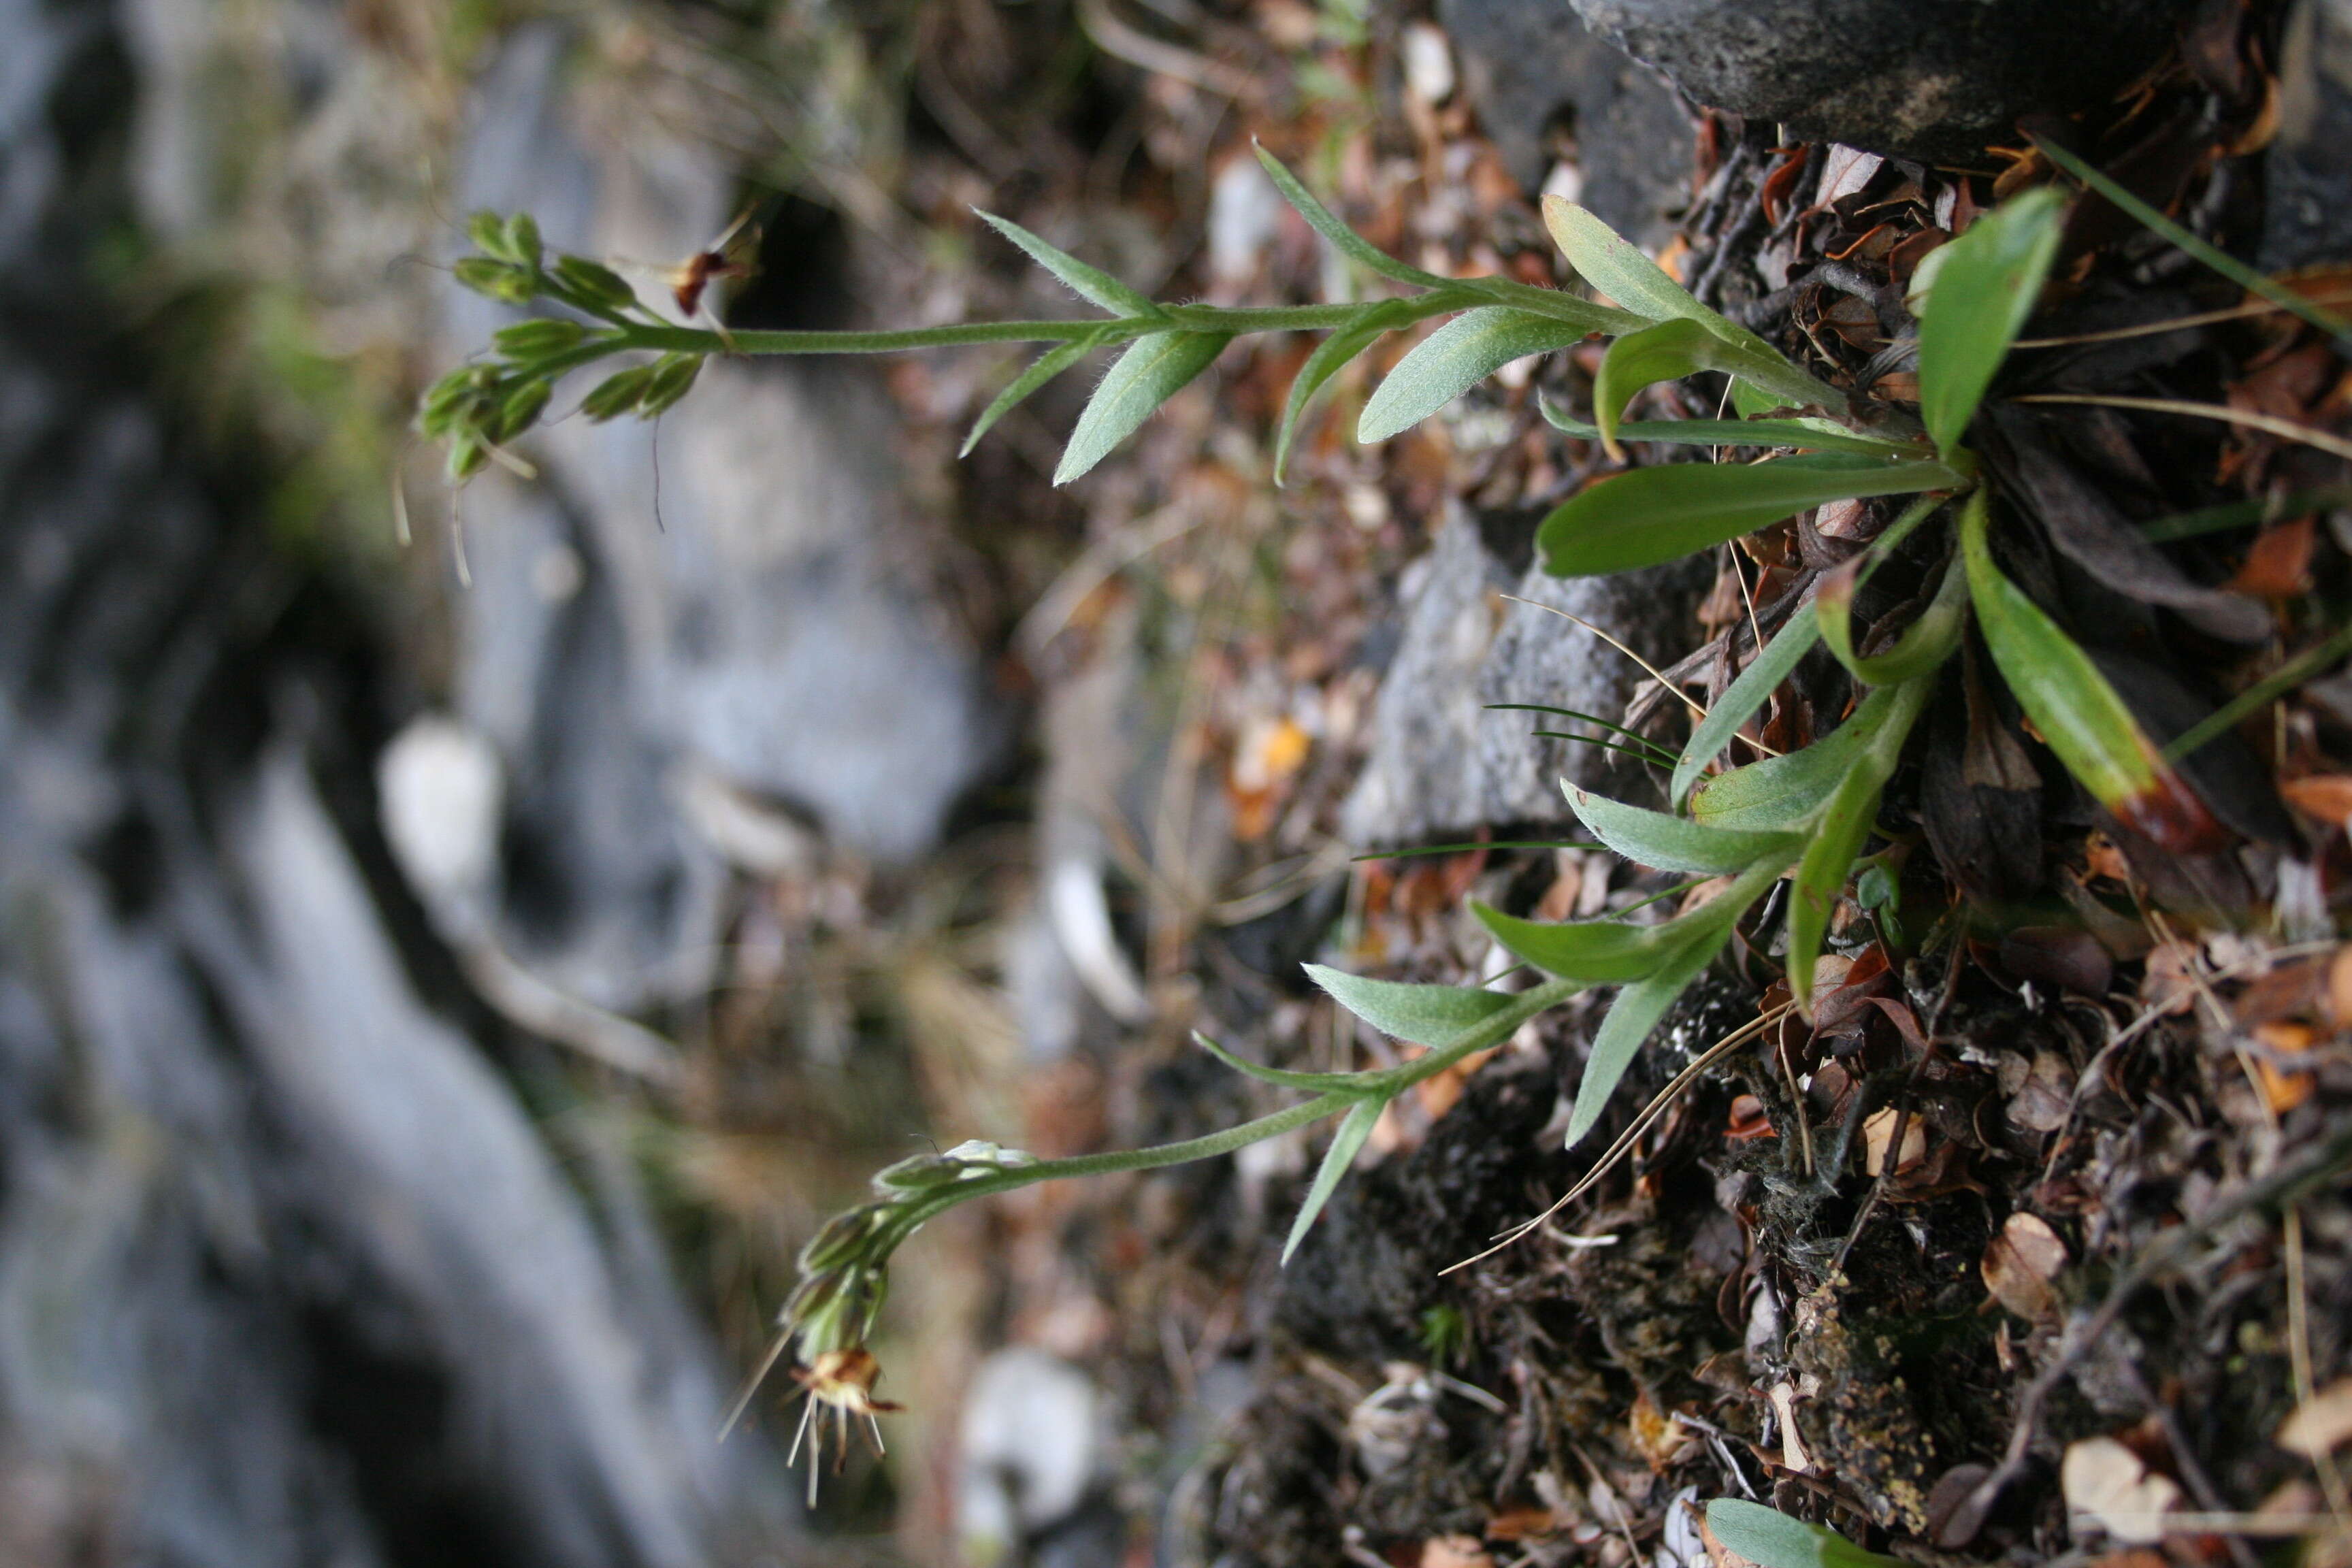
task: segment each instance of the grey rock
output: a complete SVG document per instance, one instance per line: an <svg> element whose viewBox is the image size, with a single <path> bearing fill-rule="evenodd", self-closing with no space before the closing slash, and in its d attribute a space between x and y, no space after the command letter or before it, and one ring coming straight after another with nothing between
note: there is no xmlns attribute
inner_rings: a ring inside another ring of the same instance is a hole
<svg viewBox="0 0 2352 1568"><path fill-rule="evenodd" d="M1592 623L1660 666L1681 657L1695 605L1712 577L1704 558L1604 578L1559 579L1534 566L1517 574L1486 548L1475 520L1458 508L1443 523L1430 553L1410 568L1401 592L1406 618L1402 640L1381 690L1366 765L1342 813L1348 840L1368 847L1459 836L1482 825L1554 822L1569 816L1559 781L1639 795L1640 783L1609 751L1530 737L1531 729L1564 727L1528 713L1488 710L1485 704L1512 702L1549 704L1616 720L1644 678L1641 670L1591 632L1551 611L1562 609Z"/></svg>
<svg viewBox="0 0 2352 1568"><path fill-rule="evenodd" d="M1545 137L1555 123L1565 121L1575 138L1581 202L1612 226L1651 247L1664 243L1687 193L1686 176L1694 145L1690 114L1667 82L1588 29L1560 0L1441 0L1438 15L1462 61L1466 88L1485 129L1516 178L1530 192L1542 187L1552 163Z"/></svg>
<svg viewBox="0 0 2352 1568"><path fill-rule="evenodd" d="M2263 270L2273 272L2322 264L2352 261L2352 0L2301 0L2292 14L2285 33L2281 70L2278 133L2267 153L2264 227L2259 259Z"/></svg>
<svg viewBox="0 0 2352 1568"><path fill-rule="evenodd" d="M1696 101L1762 122L1783 124L1790 136L1927 159L1971 159L2028 111L2063 111L2097 105L2158 60L2189 0L1944 0L1926 5L1905 0L1570 0L1592 29L1666 74Z"/></svg>
<svg viewBox="0 0 2352 1568"><path fill-rule="evenodd" d="M796 1514L765 1444L712 1445L722 1373L651 1247L627 1166L582 1139L558 1160L504 1072L443 1012L450 980L388 874L367 813L374 654L353 607L268 547L263 520L236 513L113 348L101 290L77 265L92 236L123 221L107 171L128 119L109 7L0 4L0 255L23 260L0 270L0 1560L29 1563L99 1559L214 1568L459 1562L574 1568L689 1568L797 1548Z"/></svg>
<svg viewBox="0 0 2352 1568"><path fill-rule="evenodd" d="M465 500L472 588L457 595L457 714L497 745L510 783L496 942L551 981L602 1006L626 1010L695 989L706 974L729 843L709 842L708 813L680 808L688 792L719 790L801 814L838 846L887 863L910 859L933 842L952 804L995 760L1003 724L986 700L976 658L942 607L935 536L899 489L894 412L868 366L800 363L708 366L696 394L655 432L640 423L555 422L525 443L541 479L485 476ZM566 89L564 29L547 24L519 29L487 72L459 176L463 206L533 210L551 244L603 257L654 258L688 255L726 223L730 182L717 157L634 127L604 126ZM445 307L451 359L512 317L502 306L451 289Z"/></svg>

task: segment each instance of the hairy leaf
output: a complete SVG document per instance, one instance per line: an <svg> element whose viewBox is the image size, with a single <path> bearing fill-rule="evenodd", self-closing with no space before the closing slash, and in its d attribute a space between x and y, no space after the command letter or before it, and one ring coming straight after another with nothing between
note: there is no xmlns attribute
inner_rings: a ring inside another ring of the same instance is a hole
<svg viewBox="0 0 2352 1568"><path fill-rule="evenodd" d="M1809 826L1845 775L1878 741L1894 715L1901 688L1888 687L1872 690L1839 729L1800 750L1734 769L1707 780L1693 792L1690 809L1696 820L1717 826L1754 830L1803 830Z"/></svg>
<svg viewBox="0 0 2352 1568"><path fill-rule="evenodd" d="M1397 983L1363 978L1315 963L1304 966L1310 978L1349 1010L1394 1038L1435 1048L1450 1045L1467 1031L1513 1008L1518 998L1511 994L1474 988Z"/></svg>
<svg viewBox="0 0 2352 1568"><path fill-rule="evenodd" d="M1622 921L1604 920L1561 923L1537 922L1509 916L1475 900L1470 905L1476 917L1508 952L1550 973L1587 984L1615 984L1639 979L1657 970L1673 941L1670 924L1641 927Z"/></svg>
<svg viewBox="0 0 2352 1568"><path fill-rule="evenodd" d="M1346 1072L1306 1072L1276 1068L1243 1058L1197 1029L1192 1036L1195 1042L1226 1066L1244 1075L1276 1086L1318 1092L1361 1090L1370 1073Z"/></svg>
<svg viewBox="0 0 2352 1568"><path fill-rule="evenodd" d="M1761 1504L1719 1498L1706 1504L1706 1527L1725 1549L1764 1568L1896 1568L1901 1560L1867 1552L1832 1530L1804 1522Z"/></svg>
<svg viewBox="0 0 2352 1568"><path fill-rule="evenodd" d="M1737 872L1778 854L1783 865L1797 853L1802 842L1792 833L1726 828L1633 806L1563 784L1571 807L1581 822L1608 847L1628 859L1654 868L1711 875Z"/></svg>
<svg viewBox="0 0 2352 1568"><path fill-rule="evenodd" d="M1957 647L1965 624L1969 598L1965 570L1957 559L1948 563L1935 598L1891 647L1875 656L1858 655L1852 643L1851 608L1863 559L1859 556L1823 578L1816 598L1817 617L1822 636L1833 654L1856 678L1871 685L1886 686L1908 680L1940 665Z"/></svg>
<svg viewBox="0 0 2352 1568"><path fill-rule="evenodd" d="M1098 346L1103 337L1098 333L1069 341L1047 350L1000 392L976 421L958 453L959 458L968 456L995 423L1053 379Z"/></svg>
<svg viewBox="0 0 2352 1568"><path fill-rule="evenodd" d="M1836 784L1794 877L1789 916L1788 976L1793 999L1810 1014L1813 970L1831 917L1858 853L1873 827L1883 789L1899 760L1902 747L1932 685L1932 677L1924 677L1887 689L1892 695L1886 718Z"/></svg>
<svg viewBox="0 0 2352 1568"><path fill-rule="evenodd" d="M1356 435L1365 444L1385 440L1437 412L1477 382L1514 360L1562 348L1581 341L1591 330L1509 307L1486 306L1465 311L1417 344L1389 374L1364 407Z"/></svg>
<svg viewBox="0 0 2352 1568"><path fill-rule="evenodd" d="M1309 226L1344 255L1378 274L1399 281L1428 287L1441 287L1449 281L1380 251L1328 210L1291 171L1263 146L1253 143L1258 160L1278 191Z"/></svg>
<svg viewBox="0 0 2352 1568"><path fill-rule="evenodd" d="M1820 638L1820 625L1814 616L1803 613L1802 605L1714 703L1696 729L1673 771L1668 800L1678 806L1708 763L1730 744L1740 727L1759 709Z"/></svg>
<svg viewBox="0 0 2352 1568"><path fill-rule="evenodd" d="M1325 1205L1328 1202L1378 1121L1386 1102L1380 1100L1364 1100L1351 1107L1339 1127L1286 1240L1281 1260L1286 1266Z"/></svg>
<svg viewBox="0 0 2352 1568"><path fill-rule="evenodd" d="M1165 313L1147 297L1107 273L1079 260L1010 220L982 211L978 215L1081 297L1114 316L1160 318Z"/></svg>
<svg viewBox="0 0 2352 1568"><path fill-rule="evenodd" d="M1231 333L1183 331L1160 333L1138 340L1114 363L1082 413L1053 478L1056 486L1066 483L1087 472L1173 395L1206 369L1231 339Z"/></svg>
<svg viewBox="0 0 2352 1568"><path fill-rule="evenodd" d="M1987 508L1980 494L1962 512L1962 552L1978 622L1995 663L2041 738L2093 795L2119 817L2164 842L2179 837L2182 825L2205 816L2204 809L2160 754L2123 700L2086 653L1997 568L1987 542Z"/></svg>
<svg viewBox="0 0 2352 1568"><path fill-rule="evenodd" d="M1618 438L1619 417L1633 395L1646 386L1706 371L1727 373L1795 405L1813 402L1816 384L1777 353L1759 351L1721 336L1698 321L1678 317L1619 338L1610 345L1595 380L1593 393L1596 423L1603 444L1612 458L1622 462L1624 455ZM1888 451L1882 444L1869 443L1864 449L1880 457Z"/></svg>
<svg viewBox="0 0 2352 1568"><path fill-rule="evenodd" d="M1703 305L1644 254L1587 209L1557 196L1545 196L1541 206L1548 228L1576 271L1618 304L1654 320L1683 319L1696 321L1715 335L1764 356L1780 358L1779 353L1757 334ZM1843 395L1816 381L1798 403L1819 403L1842 412L1846 405Z"/></svg>
<svg viewBox="0 0 2352 1568"><path fill-rule="evenodd" d="M2058 193L2046 187L2027 192L1995 212L1981 216L1948 246L1920 313L1918 369L1922 418L1938 450L1949 456L1959 445L1986 389L2034 306L2059 243L2063 203Z"/></svg>
<svg viewBox="0 0 2352 1568"><path fill-rule="evenodd" d="M1671 935L1654 972L1621 990L1594 1037L1570 1112L1565 1144L1573 1149L1591 1130L1643 1043L1679 996L1725 946L1739 916L1778 879L1782 862L1749 870L1709 902L1659 929Z"/></svg>
<svg viewBox="0 0 2352 1568"><path fill-rule="evenodd" d="M1681 464L1639 469L1592 483L1546 517L1536 538L1549 573L1563 576L1602 574L1670 561L1769 525L1799 510L1835 500L1948 489L1959 484L1959 476L1937 462L1893 462L1845 453L1826 453L1781 458L1755 465Z"/></svg>
<svg viewBox="0 0 2352 1568"><path fill-rule="evenodd" d="M1298 426L1312 398L1339 371L1389 331L1401 329L1423 318L1426 311L1416 308L1419 301L1393 300L1370 305L1349 324L1329 333L1297 371L1289 389L1277 436L1274 469L1275 482L1281 485Z"/></svg>

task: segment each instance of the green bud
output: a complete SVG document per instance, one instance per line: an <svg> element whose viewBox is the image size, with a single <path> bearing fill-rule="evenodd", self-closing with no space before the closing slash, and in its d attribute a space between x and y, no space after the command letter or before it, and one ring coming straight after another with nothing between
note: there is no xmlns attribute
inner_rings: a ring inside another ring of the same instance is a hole
<svg viewBox="0 0 2352 1568"><path fill-rule="evenodd" d="M505 253L520 264L534 269L540 266L542 253L541 236L534 218L528 213L518 212L507 220L504 230Z"/></svg>
<svg viewBox="0 0 2352 1568"><path fill-rule="evenodd" d="M517 381L499 405L491 432L494 440L503 446L531 426L547 405L551 393L551 383L543 377L533 377Z"/></svg>
<svg viewBox="0 0 2352 1568"><path fill-rule="evenodd" d="M635 303L635 290L619 275L601 264L582 257L567 255L559 258L551 269L560 293L586 309L619 310Z"/></svg>
<svg viewBox="0 0 2352 1568"><path fill-rule="evenodd" d="M652 375L652 367L641 366L622 371L609 377L592 391L583 402L582 411L591 421L603 422L620 416L636 407L647 390Z"/></svg>
<svg viewBox="0 0 2352 1568"><path fill-rule="evenodd" d="M682 399L692 387L703 363L703 356L698 354L669 353L656 362L640 412L646 418L658 416Z"/></svg>
<svg viewBox="0 0 2352 1568"><path fill-rule="evenodd" d="M486 257L510 261L517 258L509 248L506 227L496 213L485 210L473 214L467 224L467 235L476 249Z"/></svg>
<svg viewBox="0 0 2352 1568"><path fill-rule="evenodd" d="M587 335L581 324L566 320L542 319L515 323L499 330L492 339L499 351L510 358L522 361L536 360L565 352L578 345Z"/></svg>
<svg viewBox="0 0 2352 1568"><path fill-rule="evenodd" d="M457 281L464 287L494 299L515 304L528 303L537 293L537 275L529 269L509 262L483 257L470 257L457 260L453 269Z"/></svg>
<svg viewBox="0 0 2352 1568"><path fill-rule="evenodd" d="M472 436L457 437L449 446L446 461L446 471L451 482L463 482L486 466L489 460L487 448Z"/></svg>

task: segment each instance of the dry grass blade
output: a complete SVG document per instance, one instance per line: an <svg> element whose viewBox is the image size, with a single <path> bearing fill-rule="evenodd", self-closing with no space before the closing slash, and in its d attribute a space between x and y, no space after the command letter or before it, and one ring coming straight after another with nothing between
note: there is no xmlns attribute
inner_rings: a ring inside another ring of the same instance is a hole
<svg viewBox="0 0 2352 1568"><path fill-rule="evenodd" d="M2213 420L2257 429L2352 460L2352 441L2267 414L2185 400L2111 395L2032 394L2014 398L2018 403L2085 405L2172 414Z"/></svg>
<svg viewBox="0 0 2352 1568"><path fill-rule="evenodd" d="M1664 689L1683 700L1702 721L1706 718L1707 710L1685 693L1653 664L1594 624L1570 612L1513 595L1502 595L1502 598L1566 618L1601 638L1643 669Z"/></svg>
<svg viewBox="0 0 2352 1568"><path fill-rule="evenodd" d="M2095 344L2162 334L2171 331L2259 317L2291 313L2284 306L2265 300L2099 331L2031 339L2020 339L2011 346L2014 349L2039 349ZM2311 302L2320 306L2352 305L2352 293L2315 296Z"/></svg>

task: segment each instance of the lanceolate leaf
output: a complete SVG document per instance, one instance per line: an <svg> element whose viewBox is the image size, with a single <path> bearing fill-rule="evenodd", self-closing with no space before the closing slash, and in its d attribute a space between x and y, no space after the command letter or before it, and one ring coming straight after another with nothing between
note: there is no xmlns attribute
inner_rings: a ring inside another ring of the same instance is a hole
<svg viewBox="0 0 2352 1568"><path fill-rule="evenodd" d="M1066 483L1087 473L1175 394L1206 369L1231 339L1232 333L1171 331L1138 340L1115 362L1081 415L1053 479L1055 485Z"/></svg>
<svg viewBox="0 0 2352 1568"><path fill-rule="evenodd" d="M1558 923L1537 922L1508 916L1474 900L1472 911L1507 950L1550 973L1592 984L1622 983L1642 978L1659 968L1675 939L1670 925L1641 926L1613 920Z"/></svg>
<svg viewBox="0 0 2352 1568"><path fill-rule="evenodd" d="M1353 975L1321 965L1305 965L1308 976L1349 1010L1388 1035L1411 1043L1437 1047L1450 1045L1466 1032L1510 1010L1519 999L1512 994L1471 988L1380 981Z"/></svg>
<svg viewBox="0 0 2352 1568"><path fill-rule="evenodd" d="M1367 1073L1304 1072L1276 1068L1243 1058L1197 1029L1193 1034L1194 1041L1223 1064L1246 1076L1278 1086L1319 1093L1363 1089Z"/></svg>
<svg viewBox="0 0 2352 1568"><path fill-rule="evenodd" d="M1604 446L1618 461L1624 458L1618 438L1618 418L1633 395L1646 386L1709 370L1730 374L1793 404L1811 403L1818 384L1775 353L1759 351L1715 333L1702 321L1678 317L1616 339L1607 351L1594 383L1593 395L1596 421ZM1874 443L1864 449L1882 454L1885 448Z"/></svg>
<svg viewBox="0 0 2352 1568"><path fill-rule="evenodd" d="M1789 919L1788 976L1794 1000L1810 1013L1812 973L1831 917L1855 858L1872 828L1884 786L1898 762L1903 745L1934 681L1928 675L1893 688L1886 717L1838 782L1794 877Z"/></svg>
<svg viewBox="0 0 2352 1568"><path fill-rule="evenodd" d="M1279 192L1309 226L1343 254L1378 274L1401 281L1428 287L1444 286L1449 281L1381 252L1335 216L1277 159L1260 144L1254 148L1259 162Z"/></svg>
<svg viewBox="0 0 2352 1568"><path fill-rule="evenodd" d="M1815 602L1822 633L1835 657L1858 679L1871 685L1894 685L1912 679L1940 665L1957 646L1965 624L1969 595L1965 571L1957 557L1948 563L1934 600L1889 647L1876 656L1857 655L1851 639L1851 602L1857 584L1859 557L1823 579Z"/></svg>
<svg viewBox="0 0 2352 1568"><path fill-rule="evenodd" d="M1655 320L1685 319L1698 321L1716 335L1762 355L1778 357L1777 351L1756 334L1706 307L1640 250L1584 207L1548 195L1541 205L1547 226L1575 270L1619 305ZM1815 383L1816 389L1796 402L1822 403L1843 411L1845 400L1835 390Z"/></svg>
<svg viewBox="0 0 2352 1568"><path fill-rule="evenodd" d="M978 418L958 454L960 458L968 455L994 424L1006 414L1097 346L1102 339L1097 333L1050 348L1003 389Z"/></svg>
<svg viewBox="0 0 2352 1568"><path fill-rule="evenodd" d="M1369 1098L1352 1106L1337 1130L1323 1162L1296 1218L1284 1247L1281 1261L1286 1265L1334 1192L1377 1122L1386 1101Z"/></svg>
<svg viewBox="0 0 2352 1568"><path fill-rule="evenodd" d="M1801 1521L1763 1505L1727 1498L1708 1502L1706 1524L1717 1542L1730 1552L1765 1568L1899 1568L1901 1560L1867 1552L1831 1530Z"/></svg>
<svg viewBox="0 0 2352 1568"><path fill-rule="evenodd" d="M1543 520L1536 539L1549 573L1564 576L1597 575L1667 562L1762 528L1802 509L1842 499L1948 489L1959 484L1959 477L1937 462L1892 462L1845 453L1822 453L1752 465L1681 464L1639 469L1590 485Z"/></svg>
<svg viewBox="0 0 2352 1568"><path fill-rule="evenodd" d="M978 215L1076 293L1114 316L1160 318L1165 313L1144 295L1101 270L1076 259L1013 222L982 211Z"/></svg>
<svg viewBox="0 0 2352 1568"><path fill-rule="evenodd" d="M1383 441L1437 412L1475 384L1513 360L1569 346L1582 340L1591 329L1507 307L1486 306L1464 312L1415 346L1390 373L1365 406L1358 426L1358 440L1368 443Z"/></svg>
<svg viewBox="0 0 2352 1568"><path fill-rule="evenodd" d="M1916 458L1927 455L1920 444L1894 441L1855 432L1832 420L1802 416L1780 419L1685 419L1621 423L1615 428L1621 443L1652 443L1723 447L1789 447L1801 450L1845 452L1892 458ZM1588 440L1601 440L1600 427L1566 415L1538 392L1538 405L1548 422L1567 435Z"/></svg>
<svg viewBox="0 0 2352 1568"><path fill-rule="evenodd" d="M1573 812L1600 841L1625 858L1653 868L1710 875L1736 872L1777 854L1784 864L1797 854L1802 841L1791 833L1725 828L1626 805L1592 793L1564 784Z"/></svg>
<svg viewBox="0 0 2352 1568"><path fill-rule="evenodd" d="M2109 811L2162 840L2178 837L2178 825L2203 816L2203 808L2161 756L2114 689L2085 653L1993 563L1986 538L1988 510L1981 495L1971 499L1960 522L1963 555L1977 618L1992 658L2035 730L2073 774Z"/></svg>
<svg viewBox="0 0 2352 1568"><path fill-rule="evenodd" d="M1759 710L1820 638L1820 624L1800 605L1797 611L1708 710L1706 717L1695 730L1673 773L1669 790L1669 802L1678 805L1709 762L1729 745L1741 726Z"/></svg>
<svg viewBox="0 0 2352 1568"><path fill-rule="evenodd" d="M1289 454L1300 422L1311 399L1339 371L1387 332L1408 326L1423 316L1417 301L1393 300L1368 306L1352 322L1329 333L1305 362L1291 384L1277 437L1274 470L1276 484L1282 483Z"/></svg>
<svg viewBox="0 0 2352 1568"><path fill-rule="evenodd" d="M1701 784L1690 797L1693 818L1715 826L1757 830L1801 830L1808 828L1843 779L1879 741L1895 712L1901 688L1880 688L1870 692L1840 728L1807 747L1721 773Z"/></svg>
<svg viewBox="0 0 2352 1568"><path fill-rule="evenodd" d="M1727 942L1739 915L1778 879L1783 860L1748 871L1710 902L1661 929L1675 935L1654 973L1620 991L1594 1037L1571 1110L1565 1142L1571 1149L1590 1131L1642 1044L1684 990L1703 972Z"/></svg>
<svg viewBox="0 0 2352 1568"><path fill-rule="evenodd" d="M1921 312L1918 368L1922 418L1938 450L1949 455L1958 445L1992 377L2033 308L2059 243L2063 201L2055 191L2044 187L2026 193L1977 221L1948 246Z"/></svg>

